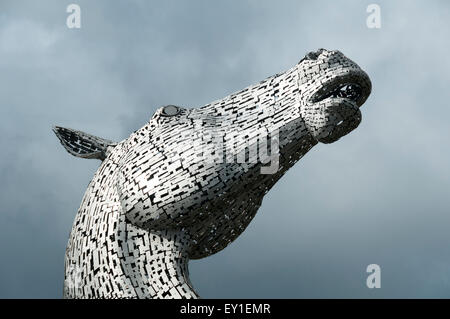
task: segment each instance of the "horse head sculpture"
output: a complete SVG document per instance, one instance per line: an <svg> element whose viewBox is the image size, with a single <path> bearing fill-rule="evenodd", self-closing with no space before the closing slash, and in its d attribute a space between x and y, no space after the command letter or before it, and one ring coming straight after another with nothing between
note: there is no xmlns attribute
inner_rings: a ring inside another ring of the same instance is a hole
<svg viewBox="0 0 450 319"><path fill-rule="evenodd" d="M285 173L291 167L317 143L333 143L356 128L361 120L360 106L365 102L371 91L371 83L366 73L340 52L321 49L308 54L292 68L238 92L199 108L186 108L170 105L158 109L145 126L131 134L127 139L117 143L67 128L54 127L54 131L63 145L71 154L79 157L100 159L102 163L87 189L75 219L66 251L64 298L194 298L198 297L190 282L188 274L188 260L207 257L223 249L244 231L261 205L264 196Z"/></svg>

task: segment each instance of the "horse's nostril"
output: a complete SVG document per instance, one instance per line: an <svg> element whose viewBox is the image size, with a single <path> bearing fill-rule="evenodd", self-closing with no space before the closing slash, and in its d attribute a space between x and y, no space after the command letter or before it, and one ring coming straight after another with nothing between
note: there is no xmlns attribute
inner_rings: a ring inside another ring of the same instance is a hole
<svg viewBox="0 0 450 319"><path fill-rule="evenodd" d="M305 55L305 59L312 60L317 60L317 59L322 52L326 50L321 48L314 52L315 51L312 51L308 53Z"/></svg>
<svg viewBox="0 0 450 319"><path fill-rule="evenodd" d="M321 48L316 51L312 51L306 54L303 59L302 59L298 62L300 63L306 60L314 61L317 60L320 55L324 52L328 52L328 51L322 48Z"/></svg>
<svg viewBox="0 0 450 319"><path fill-rule="evenodd" d="M316 60L318 56L319 55L315 52L310 52L306 54L305 57L307 59L312 60Z"/></svg>

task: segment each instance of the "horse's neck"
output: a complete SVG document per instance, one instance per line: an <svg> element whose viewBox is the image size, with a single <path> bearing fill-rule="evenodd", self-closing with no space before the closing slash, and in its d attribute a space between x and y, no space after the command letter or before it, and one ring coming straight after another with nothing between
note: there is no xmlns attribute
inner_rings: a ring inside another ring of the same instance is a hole
<svg viewBox="0 0 450 319"><path fill-rule="evenodd" d="M190 239L188 235L181 231L149 231L136 227L126 221L117 195L114 191L114 177L108 173L116 167L111 164L105 163L99 170L88 188L79 211L76 217L66 252L66 268L64 296L68 298L198 298L192 287L188 275L188 250ZM99 182L104 176L109 177L100 184ZM110 192L105 194L105 188Z"/></svg>
<svg viewBox="0 0 450 319"><path fill-rule="evenodd" d="M124 240L121 244L123 256L120 259L124 274L130 281L135 291L137 298L198 298L197 293L193 289L189 279L188 266L188 251L189 237L180 231L159 231L149 232L138 228L128 224L124 234Z"/></svg>

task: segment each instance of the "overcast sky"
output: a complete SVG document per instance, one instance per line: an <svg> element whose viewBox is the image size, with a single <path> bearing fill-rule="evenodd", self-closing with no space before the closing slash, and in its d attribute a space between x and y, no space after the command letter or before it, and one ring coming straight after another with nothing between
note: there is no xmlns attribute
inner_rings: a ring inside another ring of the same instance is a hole
<svg viewBox="0 0 450 319"><path fill-rule="evenodd" d="M449 56L450 4L446 1L221 1L122 1L0 0L0 180L0 298L60 298L62 294L65 248L73 221L86 187L99 165L99 161L74 158L66 152L51 131L51 125L66 126L118 141L144 125L159 106L169 104L197 107L225 96L294 65L309 51L323 48L340 50L367 71L373 83L373 93L362 108L363 120L357 130L332 145L317 145L270 191L256 217L244 233L222 252L204 259L190 262L191 281L203 298L277 298L328 297L332 298L429 297L450 297L450 154L449 141L450 61ZM366 284L366 266L373 263L381 265L381 289L367 289ZM66 5L77 2L81 8L81 29L67 29ZM382 23L380 29L368 29L366 8L369 3L380 3Z"/></svg>

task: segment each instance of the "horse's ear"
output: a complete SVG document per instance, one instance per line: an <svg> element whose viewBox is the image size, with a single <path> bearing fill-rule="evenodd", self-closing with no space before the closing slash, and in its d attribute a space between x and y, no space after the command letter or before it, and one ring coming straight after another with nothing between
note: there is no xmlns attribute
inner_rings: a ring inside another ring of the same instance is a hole
<svg viewBox="0 0 450 319"><path fill-rule="evenodd" d="M104 160L108 154L118 143L108 140L104 139L79 131L67 128L60 127L55 125L52 129L62 144L69 153L74 156L89 159L97 159Z"/></svg>

